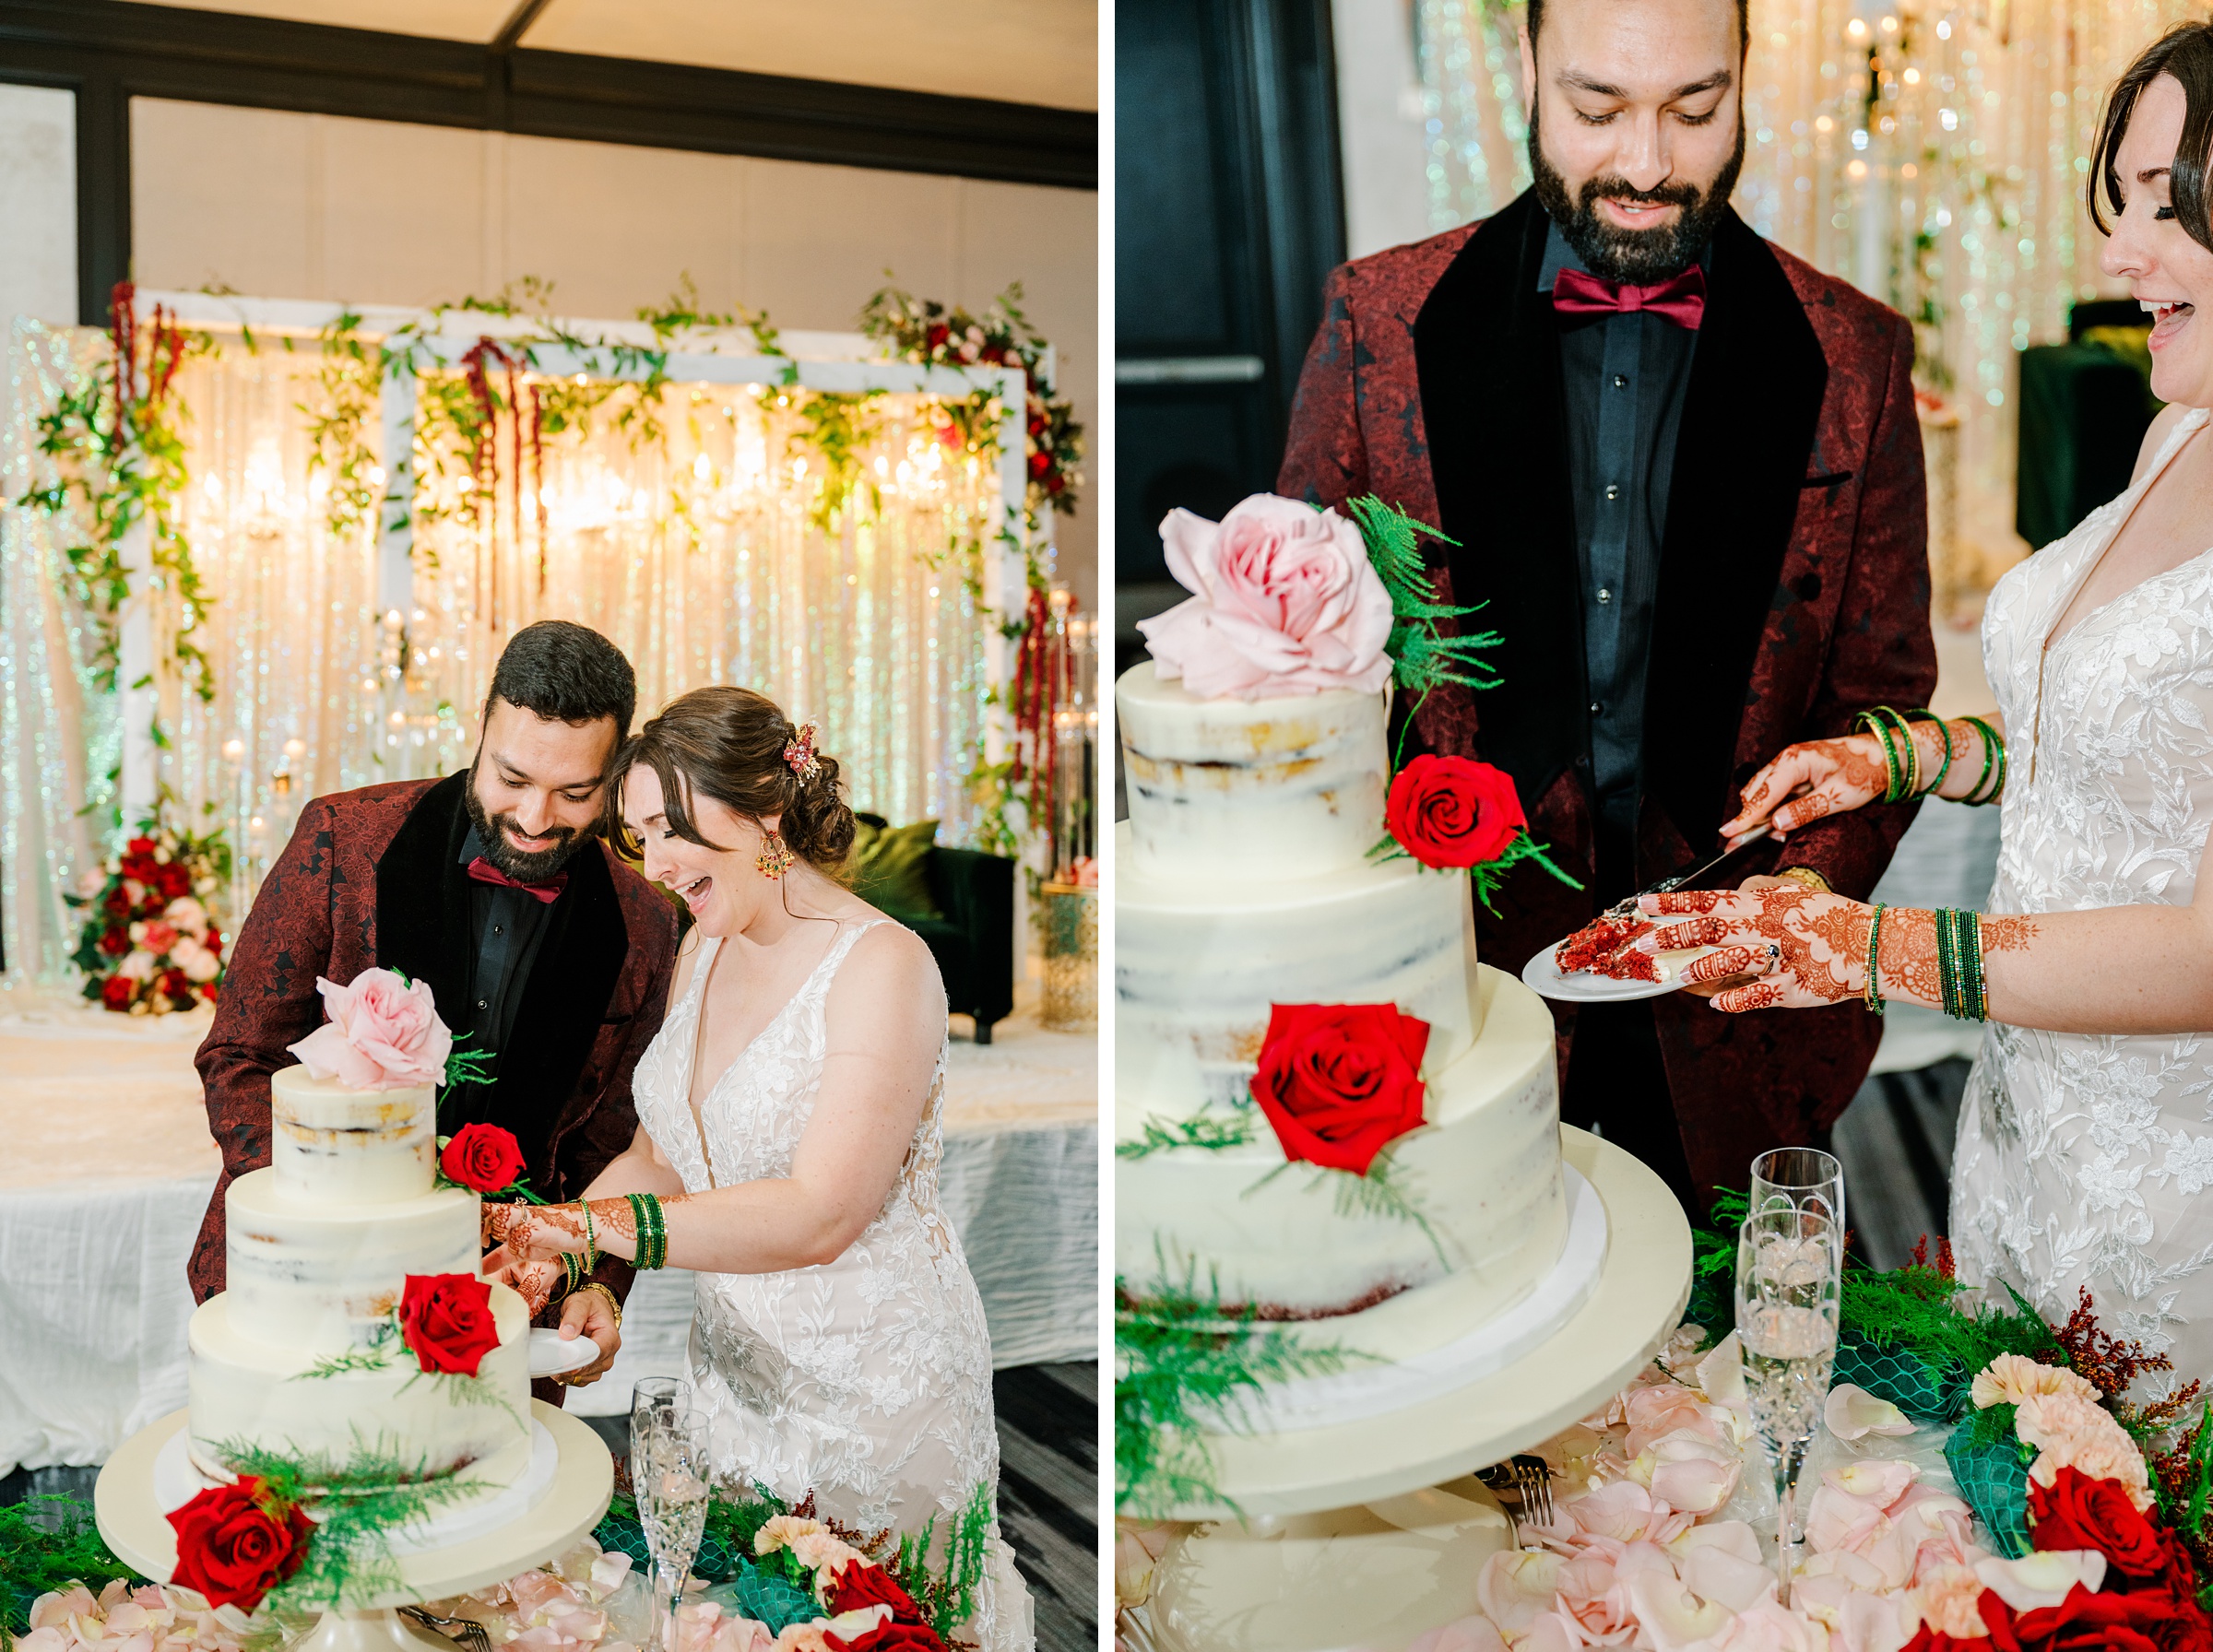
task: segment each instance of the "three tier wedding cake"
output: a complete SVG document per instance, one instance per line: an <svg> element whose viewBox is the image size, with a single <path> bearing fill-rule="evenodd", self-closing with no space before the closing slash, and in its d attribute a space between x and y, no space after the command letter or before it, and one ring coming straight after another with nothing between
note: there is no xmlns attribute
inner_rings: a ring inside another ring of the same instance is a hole
<svg viewBox="0 0 2213 1652"><path fill-rule="evenodd" d="M190 1320L189 1446L193 1465L211 1480L226 1480L256 1451L338 1470L370 1462L406 1481L438 1481L466 1471L474 1491L445 1507L498 1495L524 1476L534 1453L528 1408L528 1310L516 1292L480 1279L480 1197L472 1188L440 1182L435 1099L453 1044L435 1014L428 988L375 970L343 988L322 983L333 1019L293 1050L303 1061L272 1075L272 1163L236 1179L227 1192L228 1290L200 1306Z"/></svg>
<svg viewBox="0 0 2213 1652"><path fill-rule="evenodd" d="M1152 655L1116 685L1130 819L1117 830L1117 1274L1130 1313L1171 1301L1224 1323L1259 1324L1362 1363L1363 1405L1391 1404L1392 1366L1453 1349L1443 1380L1465 1380L1465 1346L1553 1278L1567 1249L1576 1196L1561 1162L1553 1019L1521 983L1477 962L1469 879L1533 853L1507 776L1468 760L1419 757L1394 776L1386 738L1387 685L1407 680L1406 613L1424 613L1426 584L1403 599L1388 586L1353 520L1263 495L1210 525L1178 511L1162 527L1171 566L1194 596L1146 628ZM1326 1421L1338 1400L1306 1385L1310 1422ZM1248 1403L1266 1417L1280 1393Z"/></svg>

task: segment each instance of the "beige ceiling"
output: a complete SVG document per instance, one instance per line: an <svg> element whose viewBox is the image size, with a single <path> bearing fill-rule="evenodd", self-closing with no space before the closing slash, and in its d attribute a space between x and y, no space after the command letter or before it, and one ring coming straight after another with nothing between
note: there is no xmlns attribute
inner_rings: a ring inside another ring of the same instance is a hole
<svg viewBox="0 0 2213 1652"><path fill-rule="evenodd" d="M1097 0L955 0L953 5L925 6L918 0L550 0L521 41L528 47L635 58L1085 110L1097 108ZM519 0L167 0L192 7L475 41L493 39Z"/></svg>

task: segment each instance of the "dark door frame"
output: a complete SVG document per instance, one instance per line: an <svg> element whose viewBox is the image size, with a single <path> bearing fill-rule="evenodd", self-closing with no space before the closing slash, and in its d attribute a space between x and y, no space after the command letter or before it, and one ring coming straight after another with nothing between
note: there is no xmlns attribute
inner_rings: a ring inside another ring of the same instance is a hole
<svg viewBox="0 0 2213 1652"><path fill-rule="evenodd" d="M113 284L128 277L131 262L131 98L137 96L1075 188L1097 189L1097 117L1091 112L516 47L512 27L488 45L117 0L0 0L0 81L62 88L76 93L78 322L103 325Z"/></svg>

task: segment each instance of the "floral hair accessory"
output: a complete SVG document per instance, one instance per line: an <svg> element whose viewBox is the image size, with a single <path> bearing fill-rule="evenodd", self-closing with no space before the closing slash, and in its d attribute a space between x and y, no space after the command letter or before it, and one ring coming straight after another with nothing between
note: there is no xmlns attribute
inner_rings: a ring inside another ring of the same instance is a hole
<svg viewBox="0 0 2213 1652"><path fill-rule="evenodd" d="M817 731L814 724L811 722L796 726L793 737L783 749L783 760L803 782L813 781L821 772L821 764L816 755L814 746Z"/></svg>

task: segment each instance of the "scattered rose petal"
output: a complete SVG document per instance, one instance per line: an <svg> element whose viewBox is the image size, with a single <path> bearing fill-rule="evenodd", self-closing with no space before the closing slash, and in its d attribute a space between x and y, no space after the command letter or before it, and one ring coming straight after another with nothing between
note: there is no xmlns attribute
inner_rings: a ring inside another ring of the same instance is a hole
<svg viewBox="0 0 2213 1652"><path fill-rule="evenodd" d="M1671 1575L1650 1570L1633 1578L1627 1586L1631 1606L1642 1631L1639 1641L1648 1639L1655 1652L1704 1652L1698 1645L1715 1636L1734 1614L1722 1603L1698 1600Z"/></svg>
<svg viewBox="0 0 2213 1652"><path fill-rule="evenodd" d="M1870 1434L1894 1437L1911 1434L1916 1425L1894 1404L1848 1382L1833 1386L1825 1403L1824 1420L1831 1434L1843 1440L1856 1441Z"/></svg>
<svg viewBox="0 0 2213 1652"><path fill-rule="evenodd" d="M2101 1588L2108 1567L2107 1556L2096 1550L2036 1552L2012 1561L1994 1556L1975 1564L1972 1574L2017 1612L2058 1606L2077 1585L2094 1594Z"/></svg>
<svg viewBox="0 0 2213 1652"><path fill-rule="evenodd" d="M1556 1597L1557 1579L1567 1562L1562 1556L1549 1552L1513 1550L1495 1552L1486 1560L1477 1581L1477 1598L1485 1616L1508 1636L1517 1640L1530 1630L1537 1616L1550 1607Z"/></svg>
<svg viewBox="0 0 2213 1652"><path fill-rule="evenodd" d="M1720 1602L1741 1614L1764 1600L1772 1600L1779 1584L1772 1569L1759 1561L1748 1561L1719 1545L1707 1545L1695 1550L1683 1560L1680 1575L1685 1586L1702 1599Z"/></svg>

